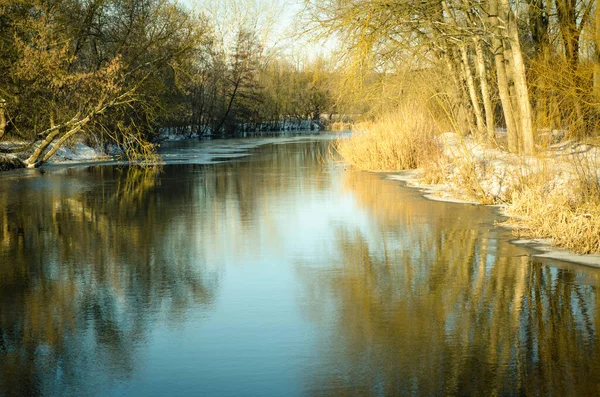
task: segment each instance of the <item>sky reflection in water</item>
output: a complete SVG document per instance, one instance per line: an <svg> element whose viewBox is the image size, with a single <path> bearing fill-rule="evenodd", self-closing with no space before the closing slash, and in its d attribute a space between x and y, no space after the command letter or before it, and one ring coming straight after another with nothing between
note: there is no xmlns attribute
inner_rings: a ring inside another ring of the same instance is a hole
<svg viewBox="0 0 600 397"><path fill-rule="evenodd" d="M429 202L416 192L378 175L351 171L329 160L328 140L318 139L250 148L252 155L218 164L183 164L181 143L163 151L174 160L160 171L115 166L51 168L44 174L34 173L0 179L0 395L231 395L594 395L600 393L598 286L600 271L573 265L529 259L525 250L508 244L509 234L492 226L496 217L489 208ZM210 158L202 142L186 145L183 157L202 159ZM221 146L215 153L228 154Z"/></svg>

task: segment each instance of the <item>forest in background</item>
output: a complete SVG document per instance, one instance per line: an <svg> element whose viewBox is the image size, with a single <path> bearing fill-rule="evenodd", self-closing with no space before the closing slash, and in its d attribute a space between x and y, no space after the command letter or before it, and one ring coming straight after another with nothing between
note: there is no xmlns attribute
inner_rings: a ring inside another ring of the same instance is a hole
<svg viewBox="0 0 600 397"><path fill-rule="evenodd" d="M185 134L231 136L243 131L284 128L286 120L320 120L323 114L351 115L354 120L383 120L391 114L425 115L441 131L455 131L493 144L500 143L513 153L535 153L536 145L551 142L556 138L598 138L600 95L600 17L594 0L426 0L418 2L390 0L305 0L297 18L297 37L316 40L309 46L286 51L275 44L273 26L281 15L266 1L183 3L173 0L0 0L0 140L20 143L0 147L1 151L31 168L48 160L57 148L79 134L92 142L116 142L132 160L153 155L152 139L162 127ZM311 49L333 37L336 44L331 54L311 56Z"/></svg>
<svg viewBox="0 0 600 397"><path fill-rule="evenodd" d="M327 87L331 72L325 59L283 56L275 46L267 46L267 35L275 17L268 9L259 9L249 1L245 8L235 1L221 2L219 7L210 7L210 2L193 7L170 0L0 0L0 143L4 162L15 166L36 167L49 160L59 147L82 137L92 145L117 144L131 160L152 158L154 151L153 138L164 128L190 135L232 136L244 130L285 128L284 122L293 123L302 120L319 120L321 112L331 109L332 103Z"/></svg>

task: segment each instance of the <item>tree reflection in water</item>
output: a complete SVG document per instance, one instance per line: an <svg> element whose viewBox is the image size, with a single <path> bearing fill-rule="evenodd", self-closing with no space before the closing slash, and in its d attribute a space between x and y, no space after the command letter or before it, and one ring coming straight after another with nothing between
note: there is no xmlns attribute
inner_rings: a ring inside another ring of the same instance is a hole
<svg viewBox="0 0 600 397"><path fill-rule="evenodd" d="M23 171L18 178L0 178L0 395L81 395L122 390L136 383L170 390L172 383L147 378L162 370L177 379L178 390L227 390L258 395L264 386L291 394L357 395L599 395L598 300L598 271L529 259L526 250L506 243L507 233L495 227L489 208L432 202L377 175L348 171L320 160L329 152L326 141L296 144L263 146L256 157L215 165L165 165L160 174L148 169L105 167L49 169L43 176ZM155 347L154 329L190 326L186 338L169 359L143 356ZM152 371L143 372L143 365L154 365ZM278 378L263 368L281 372ZM206 336L215 344L207 347Z"/></svg>
<svg viewBox="0 0 600 397"><path fill-rule="evenodd" d="M548 266L524 255L524 251L500 240L505 239L503 231L477 222L486 218L477 213L488 209L472 206L432 203L376 175L347 171L344 188L352 192L361 206L370 212L377 224L370 231L339 226L337 233L337 251L340 267L335 271L299 266L310 296L320 302L311 304L312 317L332 330L323 338L322 355L328 358L307 386L313 394L333 395L598 395L600 391L600 351L597 334L599 313L598 272L593 269Z"/></svg>
<svg viewBox="0 0 600 397"><path fill-rule="evenodd" d="M187 312L212 311L222 277L220 266L231 257L259 256L260 239L268 239L270 247L278 247L283 233L271 221L273 203L285 203L298 187L306 191L326 189L329 185L318 160L326 154L327 143L312 142L299 145L274 145L261 148L261 155L249 161L234 161L222 164L166 165L162 170L106 166L81 169L50 168L45 174L23 172L15 177L0 180L0 373L0 395L90 395L105 389L120 379L126 382L142 365L137 357L155 325L162 321L171 324L184 323Z"/></svg>
<svg viewBox="0 0 600 397"><path fill-rule="evenodd" d="M155 193L159 186L158 169L91 167L86 172L69 170L14 181L1 190L0 237L0 395L90 395L96 386L111 377L121 378L129 376L136 364L136 346L143 343L154 322L163 316L171 323L182 321L188 308L194 305L211 305L218 285L218 274L197 263L198 253L182 239L185 230L193 227L193 218L170 219L167 200L161 201ZM71 173L70 178L64 178L63 172Z"/></svg>

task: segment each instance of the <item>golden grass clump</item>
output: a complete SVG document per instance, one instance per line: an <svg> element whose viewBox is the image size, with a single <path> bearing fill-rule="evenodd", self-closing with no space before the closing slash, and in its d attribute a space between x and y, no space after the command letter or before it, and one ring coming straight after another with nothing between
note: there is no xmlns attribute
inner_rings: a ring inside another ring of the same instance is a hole
<svg viewBox="0 0 600 397"><path fill-rule="evenodd" d="M523 225L518 230L518 234L525 237L542 238L550 238L554 245L582 254L600 253L600 197L596 197L592 200L587 200L583 198L575 198L562 194L545 195L539 186L528 186L519 193L508 208L509 214L519 220L516 226Z"/></svg>
<svg viewBox="0 0 600 397"><path fill-rule="evenodd" d="M599 164L587 158L573 157L574 166L576 171L575 177L568 180L568 188L559 185L551 171L545 170L525 176L519 185L512 193L512 200L507 206L507 211L511 218L507 223L517 227L516 233L521 236L533 238L550 238L553 244L579 254L600 253L600 193Z"/></svg>
<svg viewBox="0 0 600 397"><path fill-rule="evenodd" d="M375 122L362 124L356 127L350 139L341 139L336 144L337 151L341 154L345 161L362 170L385 171L412 169L418 168L424 164L434 162L436 158L441 155L441 148L435 138L438 132L435 122L429 114L423 111L415 111L414 107L404 106L397 112L386 116Z"/></svg>
<svg viewBox="0 0 600 397"><path fill-rule="evenodd" d="M330 124L328 129L335 132L342 131L348 131L353 129L353 123L349 122L337 121Z"/></svg>
<svg viewBox="0 0 600 397"><path fill-rule="evenodd" d="M553 245L581 254L600 253L600 150L592 144L574 144L555 147L549 146L534 156L525 156L506 152L497 147L486 146L472 138L453 133L442 134L438 123L444 117L434 117L426 108L415 103L405 102L398 110L374 122L355 125L351 138L338 140L335 147L346 161L360 170L383 171L394 171L421 168L425 183L441 184L454 195L486 204L502 204L510 218L505 224L515 228L515 233L522 237L551 239Z"/></svg>

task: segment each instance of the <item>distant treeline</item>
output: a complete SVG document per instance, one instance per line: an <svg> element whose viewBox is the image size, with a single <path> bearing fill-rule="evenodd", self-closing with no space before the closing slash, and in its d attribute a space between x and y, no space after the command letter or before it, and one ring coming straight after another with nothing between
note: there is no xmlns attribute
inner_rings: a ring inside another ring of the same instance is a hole
<svg viewBox="0 0 600 397"><path fill-rule="evenodd" d="M5 0L0 3L0 149L5 157L24 166L33 167L47 161L58 147L81 135L99 142L116 141L131 158L152 156L153 146L149 143L160 128L190 128L199 135L207 134L229 136L237 133L240 125L255 125L292 118L318 120L321 112L329 112L333 101L325 83L330 76L324 61L292 62L264 48L255 25L240 25L227 42L220 37L217 23L201 11L191 11L172 0Z"/></svg>

